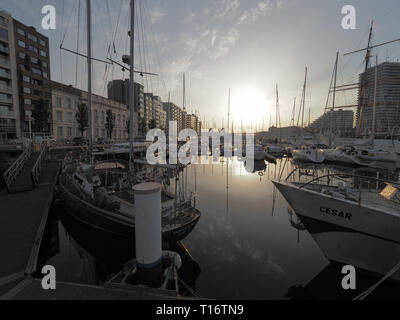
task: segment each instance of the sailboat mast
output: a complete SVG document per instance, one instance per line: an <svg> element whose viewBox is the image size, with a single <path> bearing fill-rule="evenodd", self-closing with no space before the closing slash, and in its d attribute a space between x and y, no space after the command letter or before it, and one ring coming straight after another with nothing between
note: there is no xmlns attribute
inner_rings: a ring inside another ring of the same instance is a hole
<svg viewBox="0 0 400 320"><path fill-rule="evenodd" d="M230 88L229 88L228 103L228 131L229 133L230 123Z"/></svg>
<svg viewBox="0 0 400 320"><path fill-rule="evenodd" d="M361 97L360 104L358 112L359 112L359 117L357 125L357 135L360 135L361 131L363 115L364 111L365 98L367 81L367 73L369 65L371 49L371 43L373 28L373 21L372 19L369 33L367 49L366 48L365 67L364 74L361 80Z"/></svg>
<svg viewBox="0 0 400 320"><path fill-rule="evenodd" d="M377 86L378 68L378 55L376 55L376 59L375 74L374 92L373 109L372 129L372 135L371 140L372 138L372 143L374 143L375 135L375 131L376 113L376 106Z"/></svg>
<svg viewBox="0 0 400 320"><path fill-rule="evenodd" d="M88 56L87 60L88 68L88 114L89 130L88 134L89 144L89 155L90 163L93 163L92 153L93 139L92 135L93 131L92 126L93 128L92 121L92 65L92 60L91 55L92 57L91 38L91 1L87 0L87 44Z"/></svg>
<svg viewBox="0 0 400 320"><path fill-rule="evenodd" d="M302 123L301 127L304 128L304 120L305 104L306 93L307 77L307 66L305 69L305 78L303 90L303 94L302 109Z"/></svg>
<svg viewBox="0 0 400 320"><path fill-rule="evenodd" d="M130 6L131 11L130 24L130 84L129 93L130 111L130 123L129 130L130 152L129 157L130 155L129 168L131 177L135 176L134 175L134 163L133 165L134 157L134 99L134 24L135 8L135 4L134 0L131 0Z"/></svg>
<svg viewBox="0 0 400 320"><path fill-rule="evenodd" d="M335 102L336 94L337 76L338 62L338 58L339 52L337 52L336 55L335 65L334 82L333 97L331 113L330 118L330 145L332 145L333 141L333 128L334 116Z"/></svg>

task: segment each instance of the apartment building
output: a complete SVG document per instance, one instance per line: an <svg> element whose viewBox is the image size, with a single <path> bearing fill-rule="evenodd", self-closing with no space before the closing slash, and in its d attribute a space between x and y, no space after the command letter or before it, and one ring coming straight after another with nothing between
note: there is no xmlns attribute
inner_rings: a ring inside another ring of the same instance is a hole
<svg viewBox="0 0 400 320"><path fill-rule="evenodd" d="M21 127L19 103L19 98L18 79L16 63L14 29L13 18L6 12L0 10L0 140L19 138L21 135Z"/></svg>
<svg viewBox="0 0 400 320"><path fill-rule="evenodd" d="M54 134L58 140L70 139L81 136L76 118L76 114L78 110L78 104L83 103L87 105L87 92L59 83L52 81L52 105L53 121L52 125ZM128 121L130 114L129 108L125 105L98 95L92 94L92 135L93 139L104 138L108 138L106 128L107 110L111 110L114 118L114 128L112 134L112 139L119 141L123 141L127 140L129 136L128 131ZM137 135L137 113L134 113L134 134ZM84 136L88 137L88 132L85 131Z"/></svg>

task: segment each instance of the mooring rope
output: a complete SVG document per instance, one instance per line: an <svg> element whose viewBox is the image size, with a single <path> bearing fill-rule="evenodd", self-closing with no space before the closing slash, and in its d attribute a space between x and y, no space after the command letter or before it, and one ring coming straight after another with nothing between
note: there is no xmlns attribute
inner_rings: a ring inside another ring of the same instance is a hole
<svg viewBox="0 0 400 320"><path fill-rule="evenodd" d="M372 293L385 281L398 271L400 268L400 261L396 266L387 273L382 279L365 291L359 295L352 299L355 300L362 300L369 296Z"/></svg>

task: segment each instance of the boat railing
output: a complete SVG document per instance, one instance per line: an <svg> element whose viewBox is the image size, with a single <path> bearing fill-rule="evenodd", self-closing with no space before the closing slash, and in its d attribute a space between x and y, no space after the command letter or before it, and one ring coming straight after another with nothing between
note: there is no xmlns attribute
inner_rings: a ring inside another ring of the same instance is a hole
<svg viewBox="0 0 400 320"><path fill-rule="evenodd" d="M306 187L318 185L322 191L323 188L341 187L342 191L346 191L347 195L351 200L356 201L360 204L363 202L376 202L377 198L377 195L381 194L383 190L389 186L393 191L393 193L398 193L394 198L383 196L380 198L393 201L398 205L400 204L400 199L398 194L400 193L400 183L398 182L380 179L379 178L357 175L353 174L339 173L334 174L330 173L314 178L300 185L299 184L299 189L308 188ZM336 193L332 193L332 195L339 195Z"/></svg>

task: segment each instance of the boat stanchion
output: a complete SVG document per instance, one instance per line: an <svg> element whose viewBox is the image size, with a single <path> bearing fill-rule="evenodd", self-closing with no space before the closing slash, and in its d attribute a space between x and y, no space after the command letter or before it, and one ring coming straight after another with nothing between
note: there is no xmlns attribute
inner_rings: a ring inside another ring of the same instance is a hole
<svg viewBox="0 0 400 320"><path fill-rule="evenodd" d="M151 286L157 286L161 281L163 272L162 263L162 250L161 207L161 186L159 183L149 182L133 186L135 206L135 239L136 253L137 275L137 279L140 284Z"/></svg>

